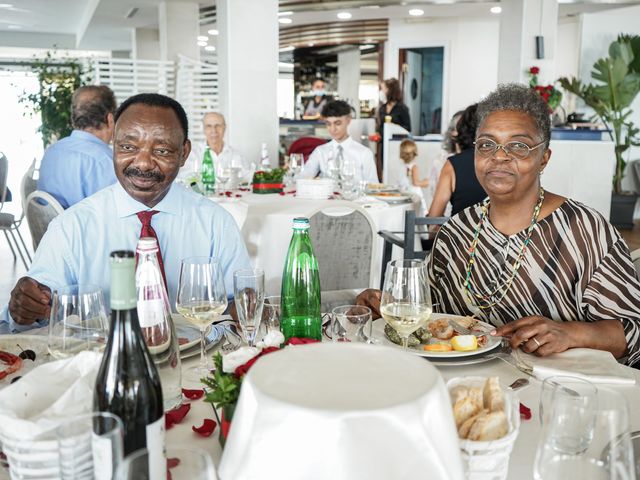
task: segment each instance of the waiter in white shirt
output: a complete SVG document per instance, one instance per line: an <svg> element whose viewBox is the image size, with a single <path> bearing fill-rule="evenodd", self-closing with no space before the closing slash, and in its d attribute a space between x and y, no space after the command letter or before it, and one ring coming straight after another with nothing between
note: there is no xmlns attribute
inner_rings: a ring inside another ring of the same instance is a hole
<svg viewBox="0 0 640 480"><path fill-rule="evenodd" d="M222 165L230 169L237 169L240 180L250 180L253 173L253 168L251 168L251 162L247 161L236 149L234 149L224 141L224 137L226 130L226 124L224 116L218 112L207 112L203 118L203 124L206 141L203 143L194 143L190 154L185 164L180 170L178 178L182 179L186 179L202 170L202 163L206 149L208 148L210 152L214 168L217 172L218 166Z"/></svg>
<svg viewBox="0 0 640 480"><path fill-rule="evenodd" d="M355 182L364 181L375 184L379 181L372 151L353 139L348 134L347 130L351 120L351 107L345 101L333 100L322 109L322 116L332 140L325 144L317 147L310 156L299 178L314 178L319 174L326 177L330 177L329 166L329 159L336 160L342 165L347 161L355 166L355 174L354 178Z"/></svg>

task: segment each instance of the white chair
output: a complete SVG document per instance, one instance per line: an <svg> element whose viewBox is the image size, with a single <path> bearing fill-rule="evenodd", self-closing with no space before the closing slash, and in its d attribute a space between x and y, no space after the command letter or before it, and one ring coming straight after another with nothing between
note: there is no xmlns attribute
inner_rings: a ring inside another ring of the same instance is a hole
<svg viewBox="0 0 640 480"><path fill-rule="evenodd" d="M640 277L640 248L631 252L631 259L634 264L635 267L638 274L639 279Z"/></svg>
<svg viewBox="0 0 640 480"><path fill-rule="evenodd" d="M321 209L310 216L310 233L320 272L320 283L323 291L332 291L350 289L361 289L373 286L375 240L376 236L374 224L367 212L358 208L346 207L333 207Z"/></svg>
<svg viewBox="0 0 640 480"><path fill-rule="evenodd" d="M49 224L55 217L64 212L63 208L53 196L45 192L36 190L29 195L26 200L26 204L24 209L27 221L32 238L34 251L36 250L40 242L46 231Z"/></svg>
<svg viewBox="0 0 640 480"><path fill-rule="evenodd" d="M29 251L19 230L24 216L24 210L19 219L16 219L13 214L1 211L4 206L7 188L8 166L8 161L5 155L0 152L0 228L3 232L10 248L15 261L17 260L16 251L19 255L26 269L28 269L31 258Z"/></svg>

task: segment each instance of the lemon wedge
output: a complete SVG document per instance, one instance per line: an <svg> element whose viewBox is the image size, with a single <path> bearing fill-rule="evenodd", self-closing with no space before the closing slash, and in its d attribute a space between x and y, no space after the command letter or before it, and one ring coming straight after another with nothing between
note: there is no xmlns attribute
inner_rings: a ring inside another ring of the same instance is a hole
<svg viewBox="0 0 640 480"><path fill-rule="evenodd" d="M473 335L460 335L458 336L454 336L451 340L451 344L454 350L459 351L470 351L478 349L477 337Z"/></svg>

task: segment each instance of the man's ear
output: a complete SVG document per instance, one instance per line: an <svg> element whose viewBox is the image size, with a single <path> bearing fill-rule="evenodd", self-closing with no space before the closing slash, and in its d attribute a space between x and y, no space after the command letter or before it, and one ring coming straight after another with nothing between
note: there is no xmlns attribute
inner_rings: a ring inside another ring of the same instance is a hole
<svg viewBox="0 0 640 480"><path fill-rule="evenodd" d="M191 151L191 147L192 147L191 143L189 139L186 139L183 145L183 158L182 158L180 166L183 167Z"/></svg>

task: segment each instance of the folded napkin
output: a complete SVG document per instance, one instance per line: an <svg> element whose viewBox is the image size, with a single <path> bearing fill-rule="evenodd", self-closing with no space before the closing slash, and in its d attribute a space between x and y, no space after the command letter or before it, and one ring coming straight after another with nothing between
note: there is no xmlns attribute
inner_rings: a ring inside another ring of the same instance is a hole
<svg viewBox="0 0 640 480"><path fill-rule="evenodd" d="M529 354L518 352L521 360L533 368L533 375L542 381L550 376L563 375L578 377L593 383L606 384L631 385L636 384L636 379L631 371L618 363L610 352L584 348L576 348L542 358Z"/></svg>
<svg viewBox="0 0 640 480"><path fill-rule="evenodd" d="M84 351L73 357L41 365L26 374L18 381L0 390L0 437L7 435L12 437L28 439L56 428L65 419L77 415L91 412L95 380L100 365L102 354L94 352Z"/></svg>

